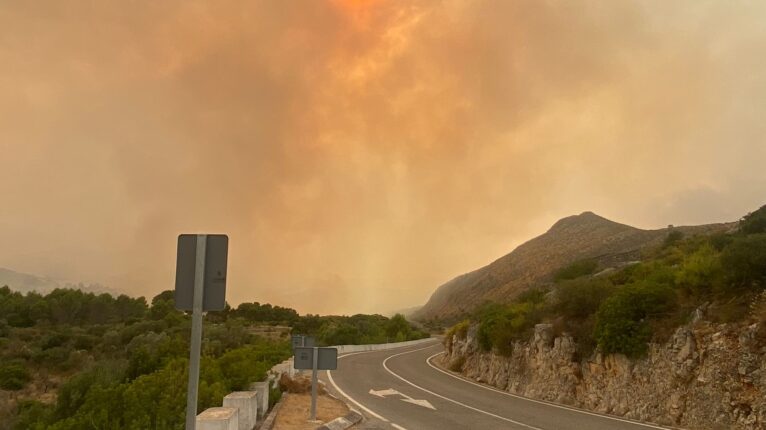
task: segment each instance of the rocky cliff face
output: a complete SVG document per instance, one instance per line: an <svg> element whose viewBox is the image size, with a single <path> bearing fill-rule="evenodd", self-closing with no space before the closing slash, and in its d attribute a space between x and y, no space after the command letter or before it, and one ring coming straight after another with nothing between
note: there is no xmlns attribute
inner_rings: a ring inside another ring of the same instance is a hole
<svg viewBox="0 0 766 430"><path fill-rule="evenodd" d="M480 351L476 338L477 326L470 327L466 339L446 339L447 351L441 360L445 367L462 363L462 373L469 377L515 394L556 402L628 418L693 429L766 429L766 327L757 323L749 325L715 324L703 320L699 312L693 323L679 328L665 344L651 346L647 358L630 360L621 355L603 355L597 352L584 359L578 359L573 339L569 335L554 336L551 324L538 324L531 340L514 344L512 356L508 357Z"/></svg>
<svg viewBox="0 0 766 430"><path fill-rule="evenodd" d="M437 289L423 308L413 314L414 318L420 320L436 319L454 321L470 312L485 301L508 302L528 288L541 285L550 280L557 270L575 261L588 258L596 260L602 268L613 267L639 259L643 249L660 244L668 234L669 229L643 230L606 219L591 212L584 213L559 220L545 233L521 245L510 253L484 267L451 280ZM696 226L674 227L686 235L705 234L731 229L736 223Z"/></svg>

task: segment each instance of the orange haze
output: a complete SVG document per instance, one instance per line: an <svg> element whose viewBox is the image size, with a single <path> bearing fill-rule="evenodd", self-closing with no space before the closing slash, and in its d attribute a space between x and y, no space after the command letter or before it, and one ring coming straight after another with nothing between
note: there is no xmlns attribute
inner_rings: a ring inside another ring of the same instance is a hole
<svg viewBox="0 0 766 430"><path fill-rule="evenodd" d="M62 278L100 282L124 291L151 296L173 285L175 236L182 232L227 232L231 237L229 302L259 301L291 306L303 312L381 312L422 303L439 283L493 260L563 216L587 210L642 227L731 220L764 203L766 152L766 3L740 1L464 1L460 0L132 1L5 2L0 8L0 257L0 267Z"/></svg>

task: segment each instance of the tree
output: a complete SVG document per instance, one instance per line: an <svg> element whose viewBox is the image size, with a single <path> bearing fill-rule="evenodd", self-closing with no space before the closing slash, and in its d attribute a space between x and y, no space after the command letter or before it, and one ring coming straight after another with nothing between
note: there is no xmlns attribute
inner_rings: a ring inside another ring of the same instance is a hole
<svg viewBox="0 0 766 430"><path fill-rule="evenodd" d="M386 326L386 335L392 340L396 338L399 333L402 333L404 340L408 338L412 330L411 326L404 316L403 314L397 313L389 320Z"/></svg>

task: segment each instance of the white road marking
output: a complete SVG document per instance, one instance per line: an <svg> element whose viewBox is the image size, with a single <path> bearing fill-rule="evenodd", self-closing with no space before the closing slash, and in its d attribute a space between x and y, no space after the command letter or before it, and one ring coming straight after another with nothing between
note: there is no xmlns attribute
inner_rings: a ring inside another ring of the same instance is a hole
<svg viewBox="0 0 766 430"><path fill-rule="evenodd" d="M598 417L637 425L662 430L667 430L667 428L647 423L624 419L618 417L596 413L576 408L561 405L549 402L529 398L511 393L492 387L481 384L456 375L446 371L432 364L431 361L434 357L445 353L443 351L430 356L426 360L427 364L432 368L442 373L469 384L474 385L492 391L511 397L535 403L542 404L553 407Z"/></svg>
<svg viewBox="0 0 766 430"><path fill-rule="evenodd" d="M397 391L392 389L382 390L378 390L378 391L371 389L369 392L369 394L377 396L383 398L388 395L391 395L402 394Z"/></svg>
<svg viewBox="0 0 766 430"><path fill-rule="evenodd" d="M374 412L357 401L344 392L334 381L331 374L331 371L327 370L327 375L328 379L336 391L340 394L346 398L355 405L372 416L380 420L385 422L389 422L389 420L378 414Z"/></svg>
<svg viewBox="0 0 766 430"><path fill-rule="evenodd" d="M330 369L326 371L329 381L336 391L355 405L373 417L390 424L393 427L398 430L407 430L407 429L389 421L389 420L366 407L351 397L346 393L337 385L332 377ZM359 354L370 353L380 351L361 351L357 352L349 353L339 356L338 359ZM417 351L428 348L434 345L416 350Z"/></svg>
<svg viewBox="0 0 766 430"><path fill-rule="evenodd" d="M404 397L400 400L430 409L437 410L431 403L426 400L415 399L405 394L393 389L389 389L376 391L377 390L370 389L369 394L382 398L385 398L385 396L398 395Z"/></svg>
<svg viewBox="0 0 766 430"><path fill-rule="evenodd" d="M414 350L412 351L407 351L389 356L383 362L383 366L386 371L395 377L408 384L427 393L466 408L492 417L533 430L543 430L543 429L498 415L468 405L458 401L436 393L420 386L402 377L391 370L387 365L388 360L395 357L415 352L420 350ZM427 348L421 348L421 350Z"/></svg>
<svg viewBox="0 0 766 430"><path fill-rule="evenodd" d="M436 409L431 403L424 399L421 400L417 399L409 398L400 399L405 402L406 402L423 407L433 410L437 410Z"/></svg>

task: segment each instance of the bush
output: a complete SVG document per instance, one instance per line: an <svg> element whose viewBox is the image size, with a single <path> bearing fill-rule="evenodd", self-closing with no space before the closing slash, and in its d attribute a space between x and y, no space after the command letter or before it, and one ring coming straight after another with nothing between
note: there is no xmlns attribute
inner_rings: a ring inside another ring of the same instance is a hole
<svg viewBox="0 0 766 430"><path fill-rule="evenodd" d="M31 379L31 377L28 371L22 362L16 361L0 364L0 388L7 390L19 390L25 387Z"/></svg>
<svg viewBox="0 0 766 430"><path fill-rule="evenodd" d="M268 400L269 406L269 410L271 410L276 403L278 403L282 396L282 392L279 387L271 387L270 385L269 390L269 395Z"/></svg>
<svg viewBox="0 0 766 430"><path fill-rule="evenodd" d="M624 287L603 303L597 313L594 335L598 345L604 353L621 353L631 357L641 356L646 352L647 344L652 339L652 332L649 320L665 317L675 306L675 299L673 289L667 285L649 284L632 284Z"/></svg>
<svg viewBox="0 0 766 430"><path fill-rule="evenodd" d="M452 361L449 365L449 370L453 371L454 372L461 372L463 369L466 360L464 356L459 356L459 357Z"/></svg>
<svg viewBox="0 0 766 430"><path fill-rule="evenodd" d="M724 269L728 288L735 291L750 290L762 290L766 281L766 232L737 238L722 251L721 262Z"/></svg>
<svg viewBox="0 0 766 430"><path fill-rule="evenodd" d="M0 319L0 338L8 337L10 335L11 331L10 327L4 319Z"/></svg>
<svg viewBox="0 0 766 430"><path fill-rule="evenodd" d="M451 327L446 334L444 339L446 347L449 349L454 338L456 335L458 339L462 340L466 339L468 330L470 326L470 323L467 319Z"/></svg>
<svg viewBox="0 0 766 430"><path fill-rule="evenodd" d="M615 292L615 288L609 279L591 279L589 280L573 280L562 283L558 289L556 295L557 300L554 308L556 312L568 320L583 320L596 313L603 301Z"/></svg>
<svg viewBox="0 0 766 430"><path fill-rule="evenodd" d="M265 380L266 373L270 367L270 363L262 361L262 358L253 347L245 347L229 351L222 356L218 361L221 370L227 382L228 388L234 391L246 390L251 382Z"/></svg>
<svg viewBox="0 0 766 430"><path fill-rule="evenodd" d="M18 406L17 417L12 428L15 430L48 430L48 424L52 418L53 407L38 401L30 400L24 400L19 402Z"/></svg>
<svg viewBox="0 0 766 430"><path fill-rule="evenodd" d="M663 248L667 248L674 245L683 239L684 235L682 231L676 230L671 230L666 237L663 243Z"/></svg>
<svg viewBox="0 0 766 430"><path fill-rule="evenodd" d="M557 282L574 279L584 276L593 274L599 265L595 260L586 259L574 262L556 272L553 279Z"/></svg>
<svg viewBox="0 0 766 430"><path fill-rule="evenodd" d="M706 295L715 289L720 287L723 271L718 252L710 245L705 245L686 257L681 264L679 269L675 276L675 283L689 293L696 295Z"/></svg>
<svg viewBox="0 0 766 430"><path fill-rule="evenodd" d="M766 233L766 204L757 210L745 216L740 223L740 231L745 234L755 234Z"/></svg>
<svg viewBox="0 0 766 430"><path fill-rule="evenodd" d="M500 355L511 355L514 340L520 340L531 333L531 329L542 319L542 311L540 305L528 302L517 302L505 306L501 305L486 307L483 312L477 335L480 347L485 351L496 350Z"/></svg>

